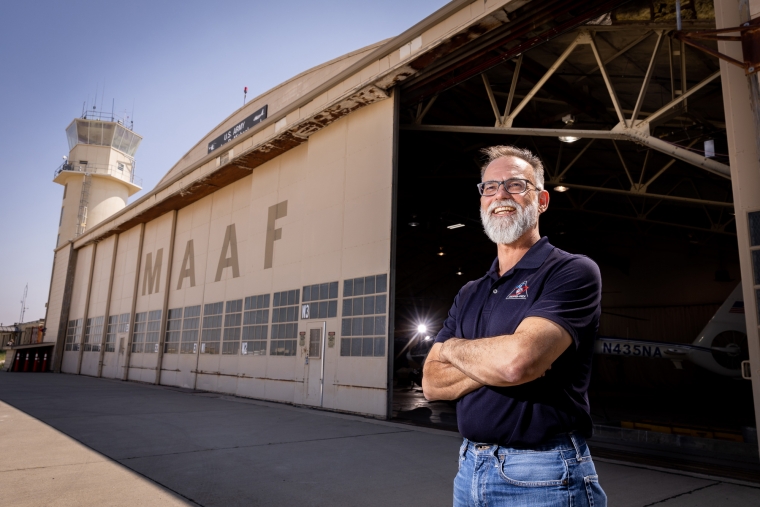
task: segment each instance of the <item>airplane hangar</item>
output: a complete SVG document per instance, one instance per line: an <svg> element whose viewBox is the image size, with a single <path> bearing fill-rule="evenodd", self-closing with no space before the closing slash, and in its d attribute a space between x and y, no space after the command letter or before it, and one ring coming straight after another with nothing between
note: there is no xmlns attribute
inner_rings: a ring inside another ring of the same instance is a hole
<svg viewBox="0 0 760 507"><path fill-rule="evenodd" d="M446 406L430 408L414 387L422 358L460 286L486 272L496 251L480 227L477 190L482 147L510 143L534 151L543 161L552 202L539 227L557 248L590 256L600 265L604 283L600 335L620 342L596 356L590 404L598 421L687 426L687 418L704 431L750 442L760 406L760 351L756 289L760 284L760 180L754 118L758 105L749 94L758 77L745 67L740 36L703 32L754 23L736 0L688 0L677 13L674 1L455 0L402 34L310 69L247 103L191 148L154 188L127 206L127 197L140 189L132 169L140 137L124 124L88 112L67 128L71 153L54 177L65 189L46 320L45 350L52 351L53 371L168 385L431 424L451 424ZM721 308L742 322L700 343L694 341ZM625 339L681 345L652 358ZM702 362L688 361L692 343Z"/></svg>

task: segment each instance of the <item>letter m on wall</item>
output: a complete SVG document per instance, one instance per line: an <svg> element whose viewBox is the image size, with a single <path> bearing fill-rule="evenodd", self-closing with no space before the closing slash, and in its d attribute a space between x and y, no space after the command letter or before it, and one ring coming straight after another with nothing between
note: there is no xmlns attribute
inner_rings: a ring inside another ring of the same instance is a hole
<svg viewBox="0 0 760 507"><path fill-rule="evenodd" d="M159 249L156 253L155 264L153 261L152 251L146 254L142 289L142 296L146 295L146 289L148 295L159 291L162 260L163 249Z"/></svg>

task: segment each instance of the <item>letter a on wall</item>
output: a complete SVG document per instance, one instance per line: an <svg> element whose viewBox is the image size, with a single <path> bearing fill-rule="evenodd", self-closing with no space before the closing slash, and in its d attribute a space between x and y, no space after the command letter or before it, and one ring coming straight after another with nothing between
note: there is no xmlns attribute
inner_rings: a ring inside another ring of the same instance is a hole
<svg viewBox="0 0 760 507"><path fill-rule="evenodd" d="M240 276L239 269L237 246L235 224L229 224L226 229L223 243L215 278L215 282L221 281L223 270L228 267L232 267L232 275L234 279ZM229 257L227 254L229 249Z"/></svg>
<svg viewBox="0 0 760 507"><path fill-rule="evenodd" d="M190 288L195 286L194 245L192 238L187 242L179 276L177 290L181 290L184 279L188 277L190 278Z"/></svg>
<svg viewBox="0 0 760 507"><path fill-rule="evenodd" d="M273 260L274 241L282 238L282 228L275 229L275 221L286 216L287 216L287 201L283 201L268 208L267 230L266 235L264 269L272 268Z"/></svg>
<svg viewBox="0 0 760 507"><path fill-rule="evenodd" d="M158 293L159 291L163 249L158 249L156 256L155 265L152 261L152 251L146 254L142 292L142 295L146 295L146 288L147 290L147 294L151 294L154 292Z"/></svg>

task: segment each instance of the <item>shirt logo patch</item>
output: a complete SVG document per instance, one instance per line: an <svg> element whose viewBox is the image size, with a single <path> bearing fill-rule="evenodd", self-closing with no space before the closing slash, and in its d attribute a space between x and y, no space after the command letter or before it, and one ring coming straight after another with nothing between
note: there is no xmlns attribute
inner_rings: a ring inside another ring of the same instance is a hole
<svg viewBox="0 0 760 507"><path fill-rule="evenodd" d="M527 280L521 283L516 287L513 290L505 299L526 299L528 295L528 287Z"/></svg>

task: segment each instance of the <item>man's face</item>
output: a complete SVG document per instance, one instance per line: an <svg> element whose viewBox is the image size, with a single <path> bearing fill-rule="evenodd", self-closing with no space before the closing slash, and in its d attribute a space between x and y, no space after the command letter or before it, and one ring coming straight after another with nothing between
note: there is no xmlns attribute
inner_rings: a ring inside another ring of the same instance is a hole
<svg viewBox="0 0 760 507"><path fill-rule="evenodd" d="M497 193L492 196L481 196L481 217L485 231L491 240L498 244L510 244L515 242L527 232L536 226L539 213L539 197L540 193L535 186L535 177L533 168L524 160L514 157L502 157L491 162L484 173L482 181L502 181L512 179L523 179L528 180L527 190L521 194L511 194L507 192L503 185L499 186Z"/></svg>

